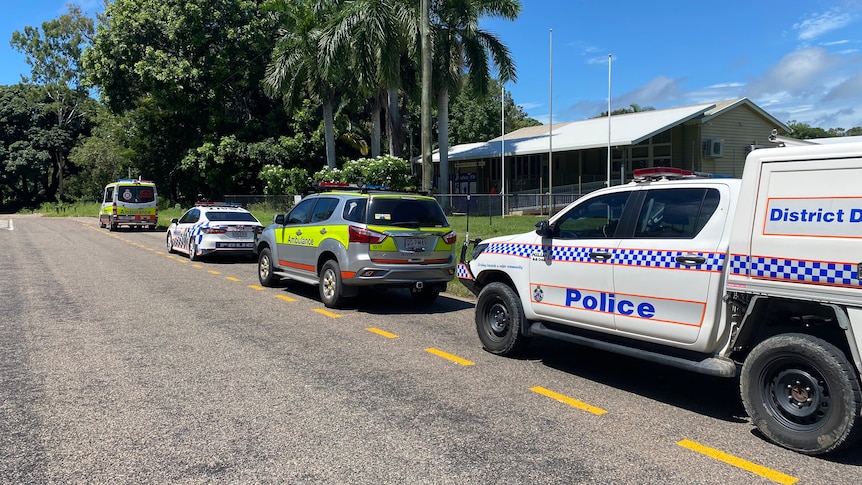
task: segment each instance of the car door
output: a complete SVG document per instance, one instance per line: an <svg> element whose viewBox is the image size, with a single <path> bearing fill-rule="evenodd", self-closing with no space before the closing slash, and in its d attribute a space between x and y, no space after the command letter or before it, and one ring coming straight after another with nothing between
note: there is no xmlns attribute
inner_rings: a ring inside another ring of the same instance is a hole
<svg viewBox="0 0 862 485"><path fill-rule="evenodd" d="M185 213L178 221L175 227L172 236L176 243L179 249L185 252L189 252L190 242L194 236L193 229L199 220L200 218L200 210L196 208L192 208Z"/></svg>
<svg viewBox="0 0 862 485"><path fill-rule="evenodd" d="M712 294L718 294L724 255L717 252L724 226L724 217L716 214L728 213L728 193L722 194L722 186L655 187L645 191L634 229L630 237L621 242L614 270L614 296L618 306L615 316L615 323L618 331L680 343L694 343L705 321L718 310L716 298L708 298Z"/></svg>
<svg viewBox="0 0 862 485"><path fill-rule="evenodd" d="M283 227L276 229L277 265L287 272L297 273L306 276L310 273L316 273L316 269L310 261L309 254L309 248L314 248L315 241L306 234L308 230L307 225L312 216L314 208L317 202L318 197L310 197L299 202L285 217Z"/></svg>
<svg viewBox="0 0 862 485"><path fill-rule="evenodd" d="M581 202L567 209L551 221L550 237L537 237L529 263L530 273L530 300L533 311L543 319L568 324L606 329L615 328L612 304L614 255L620 241L616 234L632 190L626 190L583 198Z"/></svg>

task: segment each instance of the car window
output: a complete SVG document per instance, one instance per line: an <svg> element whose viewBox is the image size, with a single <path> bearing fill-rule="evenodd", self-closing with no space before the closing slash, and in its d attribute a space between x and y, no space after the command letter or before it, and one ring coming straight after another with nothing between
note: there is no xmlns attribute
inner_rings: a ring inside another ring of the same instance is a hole
<svg viewBox="0 0 862 485"><path fill-rule="evenodd" d="M180 218L179 223L184 224L196 223L199 219L200 211L193 208L188 211Z"/></svg>
<svg viewBox="0 0 862 485"><path fill-rule="evenodd" d="M338 199L330 197L320 197L317 203L314 207L310 222L322 222L329 219L334 211L338 203Z"/></svg>
<svg viewBox="0 0 862 485"><path fill-rule="evenodd" d="M630 196L630 192L619 192L592 198L584 203L575 206L555 221L554 228L554 236L563 239L588 238L610 238L614 237L621 215Z"/></svg>
<svg viewBox="0 0 862 485"><path fill-rule="evenodd" d="M638 220L634 236L638 238L694 238L705 225L717 208L720 197L718 190L711 188L676 188L662 190L654 189L647 192Z"/></svg>
<svg viewBox="0 0 862 485"><path fill-rule="evenodd" d="M131 203L147 203L154 202L155 198L155 194L153 188L150 186L124 185L118 187L118 200L122 202Z"/></svg>
<svg viewBox="0 0 862 485"><path fill-rule="evenodd" d="M209 221L218 222L230 221L233 222L258 222L256 218L251 213L238 211L206 211L206 217Z"/></svg>
<svg viewBox="0 0 862 485"><path fill-rule="evenodd" d="M367 198L355 198L353 199L348 199L345 203L342 216L345 220L360 223L365 223L365 218Z"/></svg>
<svg viewBox="0 0 862 485"><path fill-rule="evenodd" d="M435 200L407 198L375 197L369 202L368 219L368 224L404 227L448 227L448 222L441 208Z"/></svg>
<svg viewBox="0 0 862 485"><path fill-rule="evenodd" d="M110 203L113 201L114 187L112 186L106 189L104 200L105 203Z"/></svg>
<svg viewBox="0 0 862 485"><path fill-rule="evenodd" d="M309 219L312 210L318 198L310 198L302 201L292 209L286 218L285 224L297 224L306 223Z"/></svg>

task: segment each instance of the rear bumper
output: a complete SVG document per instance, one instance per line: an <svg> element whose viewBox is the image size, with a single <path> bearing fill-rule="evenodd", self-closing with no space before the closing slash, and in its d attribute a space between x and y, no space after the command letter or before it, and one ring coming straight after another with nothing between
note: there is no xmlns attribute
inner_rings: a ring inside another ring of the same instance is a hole
<svg viewBox="0 0 862 485"><path fill-rule="evenodd" d="M422 267L418 268L412 265L408 268L401 268L396 265L374 266L363 267L354 272L342 272L343 284L350 286L372 286L396 288L401 287L405 288L414 287L420 282L425 286L434 285L444 288L446 284L454 279L455 273L455 265L448 264L431 267Z"/></svg>

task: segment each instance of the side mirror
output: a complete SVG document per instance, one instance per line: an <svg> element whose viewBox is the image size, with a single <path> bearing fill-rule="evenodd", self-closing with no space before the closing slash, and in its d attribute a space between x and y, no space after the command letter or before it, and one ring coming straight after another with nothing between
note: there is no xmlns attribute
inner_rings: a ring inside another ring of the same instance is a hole
<svg viewBox="0 0 862 485"><path fill-rule="evenodd" d="M553 226L547 220L543 220L535 224L537 234L544 238L548 238L553 236L553 231L554 233Z"/></svg>
<svg viewBox="0 0 862 485"><path fill-rule="evenodd" d="M176 218L172 218L170 221L171 224L176 224L178 223L178 219Z"/></svg>
<svg viewBox="0 0 862 485"><path fill-rule="evenodd" d="M283 225L285 220L285 215L283 214L278 214L274 216L273 221L274 224Z"/></svg>

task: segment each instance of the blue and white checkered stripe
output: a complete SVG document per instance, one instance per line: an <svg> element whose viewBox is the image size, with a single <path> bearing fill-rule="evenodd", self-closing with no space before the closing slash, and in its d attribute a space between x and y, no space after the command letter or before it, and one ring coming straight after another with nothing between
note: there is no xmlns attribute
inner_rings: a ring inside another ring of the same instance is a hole
<svg viewBox="0 0 862 485"><path fill-rule="evenodd" d="M689 251L667 250L623 249L618 249L613 252L615 264L653 268L684 269L693 269L701 271L718 272L723 271L726 255L722 253ZM695 266L683 265L677 261L677 257L701 257L705 259L704 263Z"/></svg>
<svg viewBox="0 0 862 485"><path fill-rule="evenodd" d="M457 266L457 270L456 277L462 279L473 279L465 264L458 264Z"/></svg>
<svg viewBox="0 0 862 485"><path fill-rule="evenodd" d="M804 260L741 255L736 254L731 256L730 263L730 274L740 276L748 276L752 278L794 282L803 282L817 284L839 286L861 286L857 265L852 263Z"/></svg>
<svg viewBox="0 0 862 485"><path fill-rule="evenodd" d="M726 257L724 253L698 252L674 250L652 250L619 248L615 249L594 247L562 246L555 246L552 251L552 257L553 261L592 263L597 264L612 264L650 268L682 269L700 271L719 272L723 270ZM541 251L542 245L517 243L494 243L487 248L485 252L528 258L535 252ZM705 263L695 266L683 265L675 259L680 256L697 256L705 258ZM605 252L612 254L611 258L605 261L600 261L590 258L590 253Z"/></svg>

